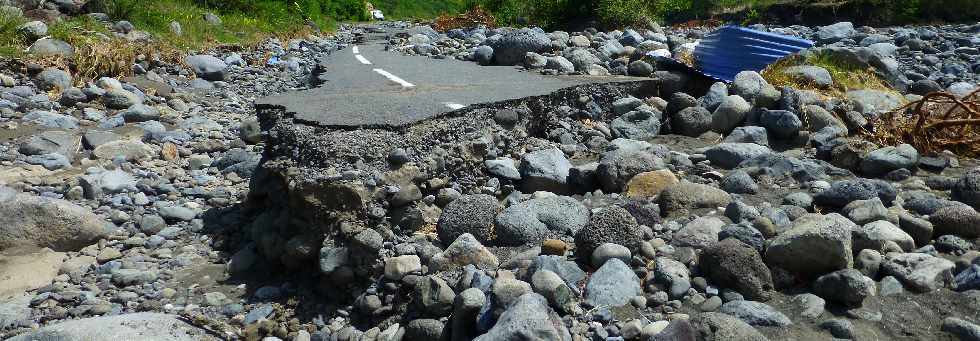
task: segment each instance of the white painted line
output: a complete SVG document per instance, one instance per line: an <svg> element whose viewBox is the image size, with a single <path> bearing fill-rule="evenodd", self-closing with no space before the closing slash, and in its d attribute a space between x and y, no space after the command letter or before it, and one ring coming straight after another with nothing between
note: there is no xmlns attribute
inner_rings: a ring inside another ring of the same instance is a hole
<svg viewBox="0 0 980 341"><path fill-rule="evenodd" d="M358 61L362 63L362 64L369 65L371 64L371 62L361 55L358 54L354 56Z"/></svg>
<svg viewBox="0 0 980 341"><path fill-rule="evenodd" d="M352 50L354 54L358 54L359 53L359 49L356 45L352 47Z"/></svg>
<svg viewBox="0 0 980 341"><path fill-rule="evenodd" d="M461 104L449 102L444 102L445 105L452 110L457 110L463 108L467 106Z"/></svg>
<svg viewBox="0 0 980 341"><path fill-rule="evenodd" d="M414 87L415 85L404 80L382 69L373 69L373 71L384 76L390 80L394 82L398 83L404 87Z"/></svg>

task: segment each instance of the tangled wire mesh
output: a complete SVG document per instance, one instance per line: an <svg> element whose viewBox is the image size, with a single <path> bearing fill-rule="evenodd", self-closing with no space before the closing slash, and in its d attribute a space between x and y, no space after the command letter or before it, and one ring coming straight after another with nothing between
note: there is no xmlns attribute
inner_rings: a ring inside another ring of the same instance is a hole
<svg viewBox="0 0 980 341"><path fill-rule="evenodd" d="M961 98L946 92L931 93L918 100L882 115L873 121L871 129L861 133L871 141L883 145L895 145L905 143L912 145L921 153L937 153L948 150L962 156L977 157L980 153L980 88Z"/></svg>
<svg viewBox="0 0 980 341"><path fill-rule="evenodd" d="M434 29L438 31L443 32L454 29L462 29L474 27L480 25L484 25L490 28L496 27L496 18L490 13L478 5L472 9L464 13L457 15L444 15L437 18L433 25Z"/></svg>

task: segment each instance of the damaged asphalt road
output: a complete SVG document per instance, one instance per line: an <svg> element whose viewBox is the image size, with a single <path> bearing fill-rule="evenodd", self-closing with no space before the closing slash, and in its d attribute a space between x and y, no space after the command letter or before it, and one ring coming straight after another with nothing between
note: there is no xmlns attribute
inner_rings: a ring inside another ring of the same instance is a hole
<svg viewBox="0 0 980 341"><path fill-rule="evenodd" d="M495 102L547 94L562 88L585 84L628 80L621 77L597 76L549 76L523 71L511 66L481 66L474 63L449 59L435 59L416 56L406 56L385 51L385 38L372 34L362 42L324 56L320 61L321 67L329 70L319 75L319 88L276 95L257 100L256 106L281 106L299 122L334 128L397 127L429 118L474 104Z"/></svg>

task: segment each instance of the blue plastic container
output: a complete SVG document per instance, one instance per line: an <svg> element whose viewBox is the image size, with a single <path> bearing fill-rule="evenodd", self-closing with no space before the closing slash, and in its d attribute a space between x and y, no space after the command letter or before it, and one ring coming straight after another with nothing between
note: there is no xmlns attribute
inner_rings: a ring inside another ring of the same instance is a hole
<svg viewBox="0 0 980 341"><path fill-rule="evenodd" d="M694 54L698 64L699 71L711 77L729 82L733 81L737 73L744 71L761 71L766 67L782 58L813 46L812 41L784 35L759 31L737 26L725 26L703 37L695 50Z"/></svg>

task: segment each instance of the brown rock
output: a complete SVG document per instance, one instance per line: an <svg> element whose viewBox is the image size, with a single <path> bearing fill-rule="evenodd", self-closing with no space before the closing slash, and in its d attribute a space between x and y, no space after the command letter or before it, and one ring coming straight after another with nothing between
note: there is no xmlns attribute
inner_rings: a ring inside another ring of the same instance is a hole
<svg viewBox="0 0 980 341"><path fill-rule="evenodd" d="M726 192L720 189L708 185L693 183L686 181L682 181L669 186L661 192L657 199L662 209L667 212L673 212L682 209L714 208L727 206L731 199L730 195Z"/></svg>
<svg viewBox="0 0 980 341"><path fill-rule="evenodd" d="M632 198L643 198L654 197L658 195L669 186L679 182L678 178L669 170L665 169L641 173L633 177L626 185L626 196Z"/></svg>
<svg viewBox="0 0 980 341"><path fill-rule="evenodd" d="M541 249L541 255L554 255L563 256L568 248L567 244L561 240L553 239L546 239L542 242Z"/></svg>

